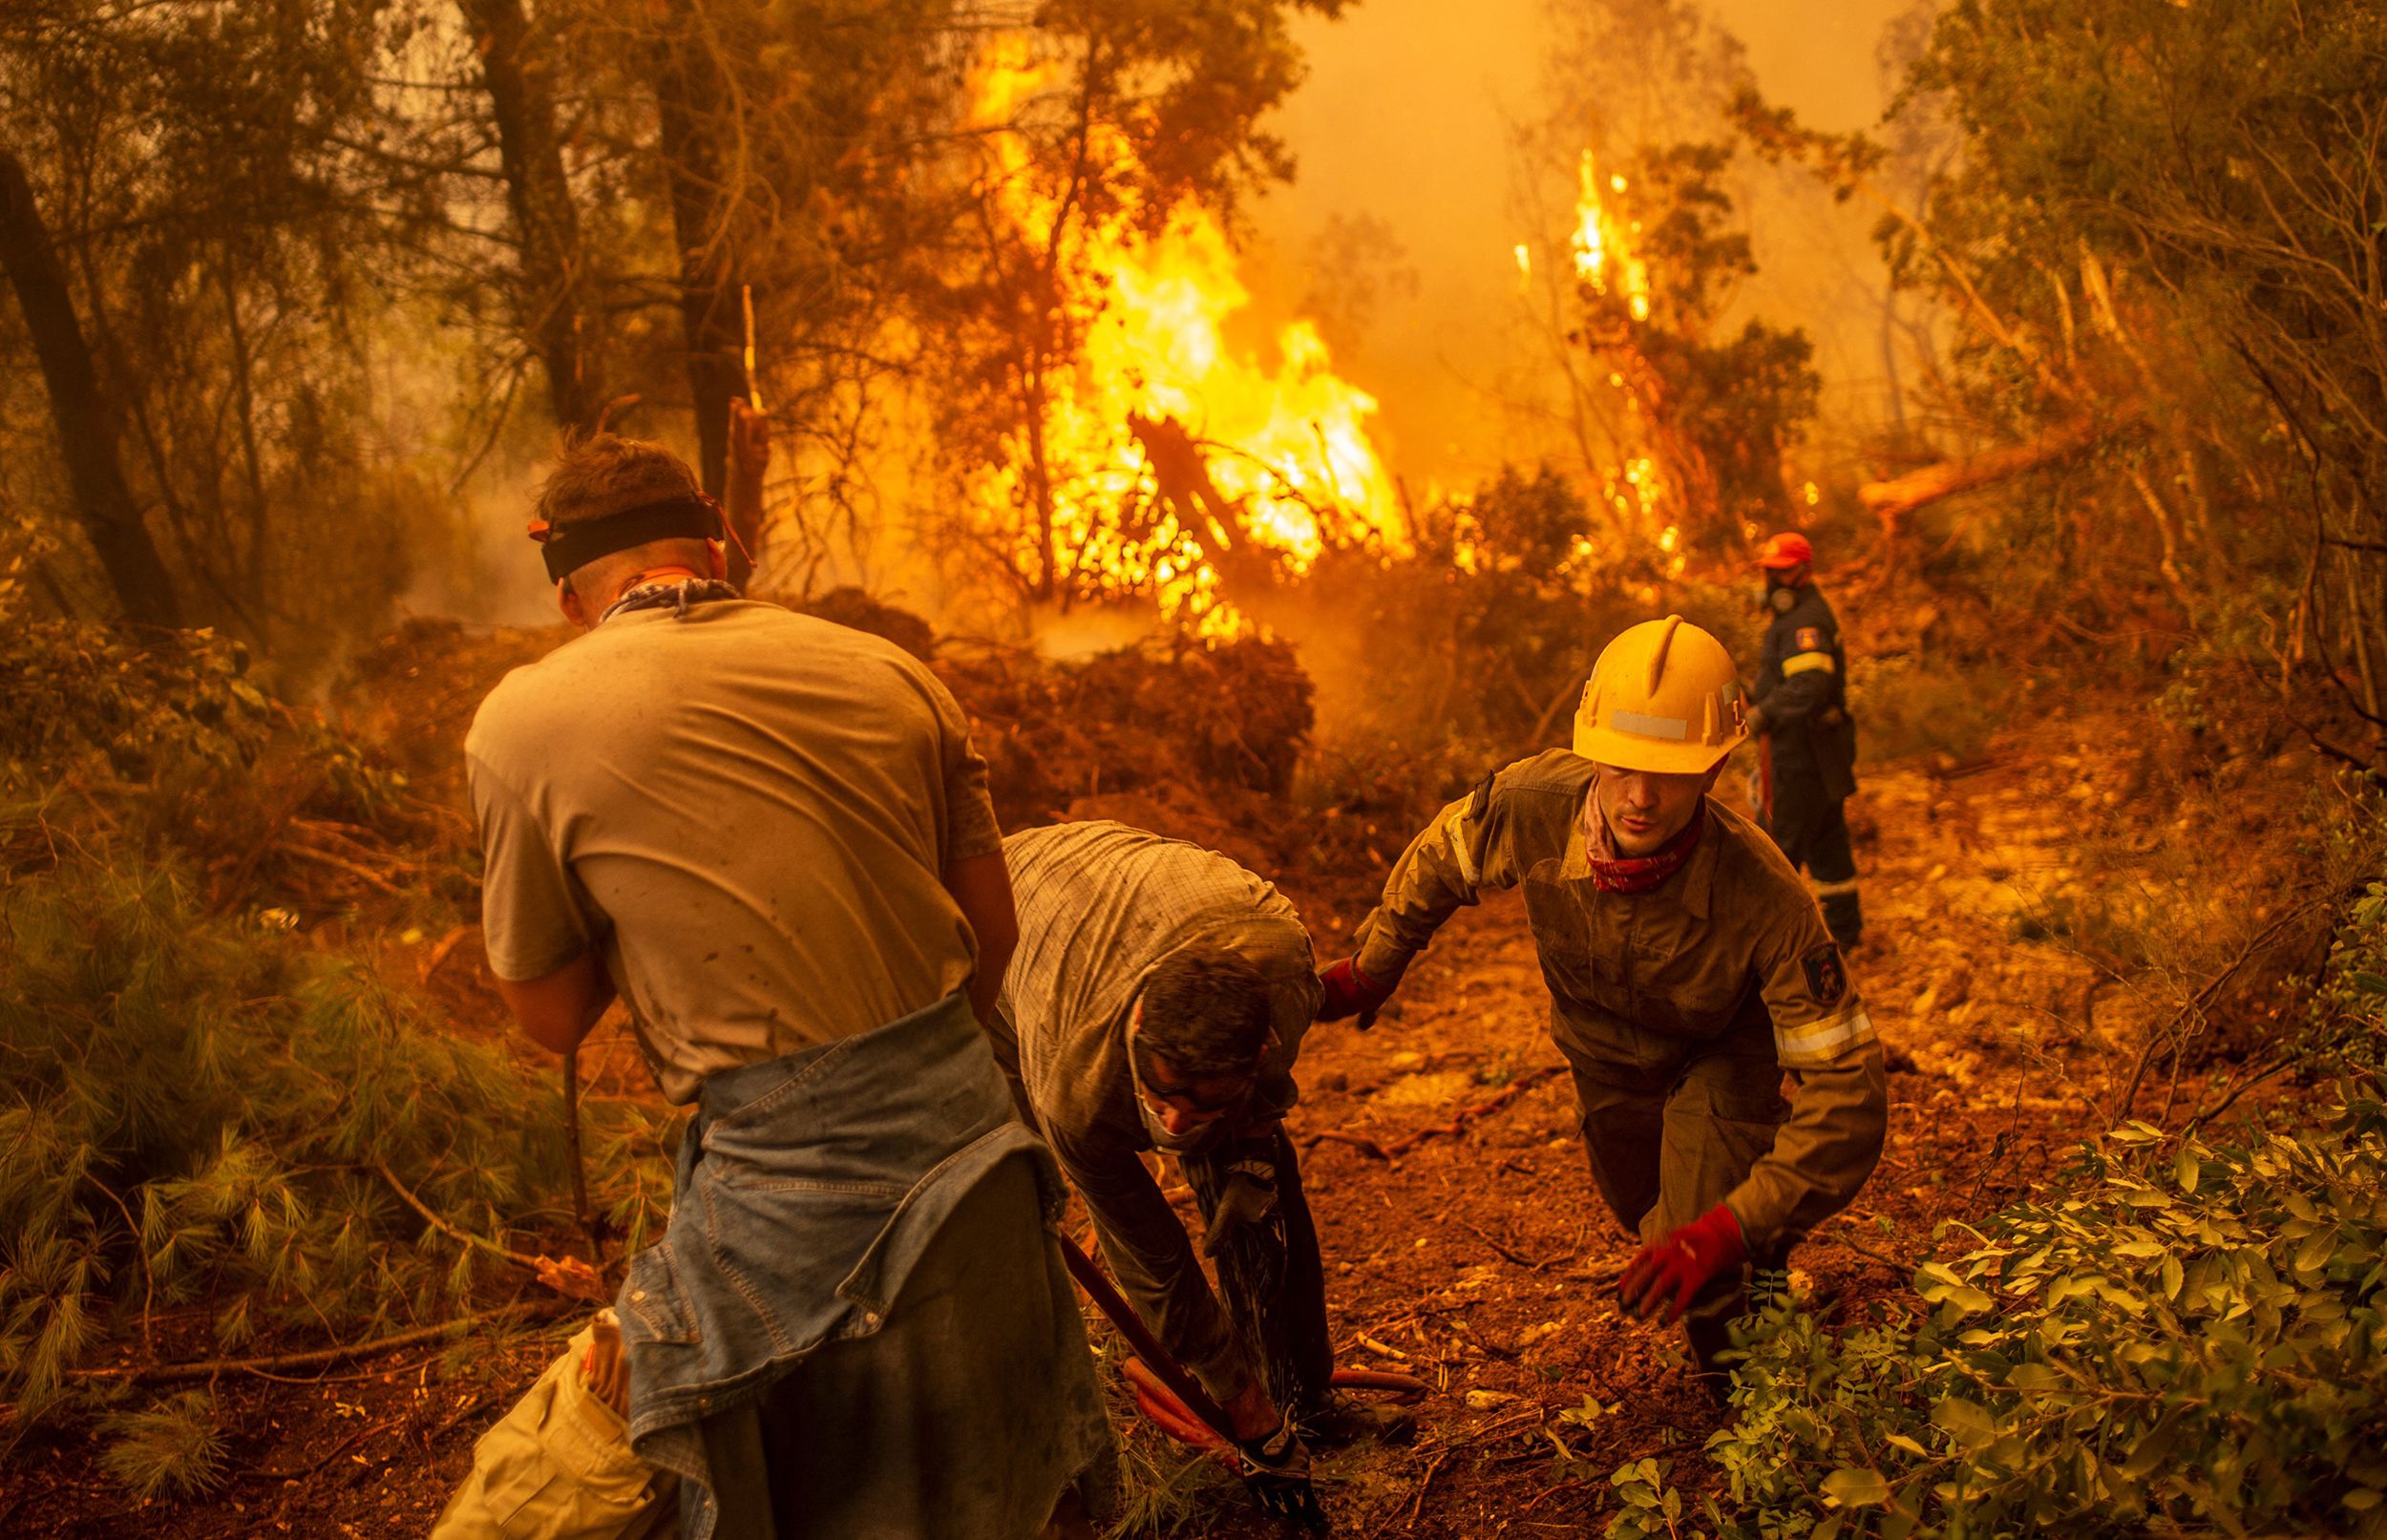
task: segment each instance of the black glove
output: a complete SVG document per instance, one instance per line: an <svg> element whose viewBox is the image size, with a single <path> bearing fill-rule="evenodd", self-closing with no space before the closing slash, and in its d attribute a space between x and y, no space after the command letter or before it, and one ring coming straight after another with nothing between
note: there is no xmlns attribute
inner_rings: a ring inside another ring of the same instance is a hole
<svg viewBox="0 0 2387 1540"><path fill-rule="evenodd" d="M1313 1534L1325 1534L1327 1526L1309 1474L1309 1456L1288 1413L1273 1432L1251 1440L1236 1442L1243 1460L1243 1476L1249 1492L1263 1510L1278 1518L1298 1524Z"/></svg>
<svg viewBox="0 0 2387 1540"><path fill-rule="evenodd" d="M1244 1161L1231 1166L1199 1248L1205 1257L1215 1258L1226 1243L1229 1234L1239 1226L1263 1222L1276 1213L1277 1191L1274 1171L1263 1162Z"/></svg>

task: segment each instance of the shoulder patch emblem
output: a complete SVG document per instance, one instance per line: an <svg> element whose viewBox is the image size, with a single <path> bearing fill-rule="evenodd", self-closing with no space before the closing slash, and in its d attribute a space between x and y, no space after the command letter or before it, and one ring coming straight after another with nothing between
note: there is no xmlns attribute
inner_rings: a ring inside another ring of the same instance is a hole
<svg viewBox="0 0 2387 1540"><path fill-rule="evenodd" d="M1827 942L1809 951L1801 960L1806 982L1811 997L1819 1006L1828 1009L1838 1004L1847 996L1848 984L1845 966L1836 944Z"/></svg>
<svg viewBox="0 0 2387 1540"><path fill-rule="evenodd" d="M1796 650L1804 652L1828 650L1828 644L1821 628L1812 626L1798 627L1795 634Z"/></svg>

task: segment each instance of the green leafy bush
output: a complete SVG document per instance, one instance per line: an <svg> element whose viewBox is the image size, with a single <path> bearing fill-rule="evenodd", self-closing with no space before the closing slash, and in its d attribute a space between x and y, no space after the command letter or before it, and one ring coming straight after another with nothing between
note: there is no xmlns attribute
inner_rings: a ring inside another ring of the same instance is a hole
<svg viewBox="0 0 2387 1540"><path fill-rule="evenodd" d="M428 1226L392 1185L400 1182L458 1232L500 1242L564 1228L569 1180L556 1082L501 1048L450 1036L364 967L310 952L282 928L201 913L170 869L69 859L52 871L20 875L0 903L0 1395L34 1415L68 1388L67 1372L108 1334L146 1333L154 1317L197 1311L220 1346L232 1347L265 1324L335 1322L352 1339L452 1308L493 1265L483 1252ZM590 1169L618 1225L635 1246L668 1190L655 1119L627 1104L593 1103Z"/></svg>
<svg viewBox="0 0 2387 1540"><path fill-rule="evenodd" d="M329 835L353 854L390 855L391 843L452 848L451 823L408 793L405 780L373 750L328 728L312 712L293 711L272 701L248 679L246 650L201 631L154 634L137 642L106 627L82 622L29 622L0 628L0 869L53 866L62 847L141 860L170 850L196 875L221 875L215 908L250 900L291 865L294 822L339 825Z"/></svg>
<svg viewBox="0 0 2387 1540"><path fill-rule="evenodd" d="M1735 1373L1737 1422L1708 1442L1729 1496L1704 1504L1705 1526L1651 1527L1673 1516L1651 1471L1618 1472L1623 1508L1610 1533L1706 1532L1722 1537L2088 1535L2387 1531L2387 1114L2375 1076L2355 1083L2324 1129L2224 1150L2135 1124L2112 1133L2068 1192L1997 1214L1968 1255L1917 1273L1923 1321L1830 1333L1784 1298L1762 1313Z"/></svg>
<svg viewBox="0 0 2387 1540"><path fill-rule="evenodd" d="M2387 882L2371 882L2352 904L2334 939L2308 1008L2311 1055L2321 1065L2387 1062Z"/></svg>
<svg viewBox="0 0 2387 1540"><path fill-rule="evenodd" d="M1944 663L1904 656L1854 660L1851 665L1850 707L1860 726L1859 744L1866 765L1877 766L1941 755L1951 766L1982 759L2004 712L2001 707L2011 683L1995 665L1979 665L1960 671Z"/></svg>
<svg viewBox="0 0 2387 1540"><path fill-rule="evenodd" d="M1415 510L1415 551L1394 559L1375 552L1329 551L1292 600L1254 612L1296 640L1325 702L1303 800L1406 826L1503 764L1571 741L1573 716L1590 670L1605 643L1635 623L1676 612L1719 635L1752 670L1762 628L1752 584L1721 586L1687 578L1658 544L1637 547L1560 471L1510 466L1468 492L1443 496Z"/></svg>
<svg viewBox="0 0 2387 1540"><path fill-rule="evenodd" d="M246 651L202 631L165 634L136 643L124 632L81 622L16 620L0 628L0 790L12 798L34 792L76 770L109 773L126 781L154 775L163 767L187 763L245 765L263 746L273 721L269 701L246 678Z"/></svg>

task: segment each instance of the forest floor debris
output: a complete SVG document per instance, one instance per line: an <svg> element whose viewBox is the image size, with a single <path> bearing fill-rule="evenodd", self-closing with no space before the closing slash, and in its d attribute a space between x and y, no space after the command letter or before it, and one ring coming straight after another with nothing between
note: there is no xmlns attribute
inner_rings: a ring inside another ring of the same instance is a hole
<svg viewBox="0 0 2387 1540"><path fill-rule="evenodd" d="M1544 1025L1548 1004L1520 906L1499 897L1453 921L1371 1032L1321 1026L1302 1057L1303 1102L1292 1119L1328 1264L1335 1338L1343 1364L1417 1374L1434 1387L1413 1447L1351 1449L1323 1459L1320 1479L1340 1533L1425 1537L1579 1531L1614 1505L1606 1473L1645 1456L1690 1456L1721 1416L1693 1382L1677 1338L1625 1319L1610 1294L1630 1245L1595 1195L1577 1140L1574 1095ZM1893 1120L1885 1162L1851 1212L1826 1225L1797 1255L1796 1286L1846 1321L1894 1309L1917 1262L1962 1248L1938 1227L1987 1213L2046 1179L2080 1141L2102 1128L2145 1032L2209 980L2212 965L2154 936L2160 904L2123 902L2201 883L2212 904L2290 916L2294 861L2247 831L2313 779L2295 752L2238 766L2231 785L2161 802L2146 796L2141 757L2093 715L2046 715L1961 775L1912 764L1876 769L1854 806L1870 935L1851 969L1891 1052ZM227 1532L328 1534L421 1530L468 1466L473 1440L546 1364L570 1321L433 1347L426 1342L215 1375L206 1385L236 1479L204 1495L141 1503L107 1473L89 1427L36 1427L17 1448L0 1529L44 1536L140 1530L171 1540ZM454 748L486 683L549 637L423 632L363 663L348 723L385 743L427 803L457 805ZM1187 836L1236 841L1263 872L1287 837L1289 805L1265 787L1185 778L1107 793L1093 787L1046 813L1127 812L1102 796L1141 796ZM475 933L444 924L383 942L465 1034L504 1032ZM1169 1480L1160 1507L1207 1533L1267 1535L1233 1482L1126 1415L1121 1419L1145 1466ZM1275 869L1312 926L1321 960L1343 951L1383 867L1343 855ZM1035 660L981 661L957 683L994 688L1030 757L1051 753L1024 697L1088 718ZM631 1039L616 1020L582 1053L592 1095L651 1100ZM2187 1097L2229 1067L2184 1055L2159 1071ZM353 940L385 897L357 891L324 924ZM201 1357L196 1321L160 1320L159 1355ZM2234 1021L2280 1008L2258 985L2232 981ZM1678 1458L1675 1480L1696 1489L1700 1462ZM1389 855L1404 831L1386 827L1368 839ZM2248 1094L2237 1114L2281 1089L2274 1080Z"/></svg>

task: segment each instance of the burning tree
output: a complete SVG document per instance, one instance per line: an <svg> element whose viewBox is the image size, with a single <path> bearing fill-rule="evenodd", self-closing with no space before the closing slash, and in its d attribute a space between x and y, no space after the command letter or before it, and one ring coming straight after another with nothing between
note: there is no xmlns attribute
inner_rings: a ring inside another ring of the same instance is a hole
<svg viewBox="0 0 2387 1540"><path fill-rule="evenodd" d="M1577 380L1578 432L1593 462L1595 438L1606 445L1603 500L1616 533L1633 542L1652 541L1672 559L1690 542L1720 550L1747 539L1764 524L1779 522L1791 504L1782 460L1812 415L1820 385L1805 332L1752 319L1726 336L1722 328L1739 283L1756 271L1747 234L1731 226L1735 204L1722 185L1733 150L1720 143L1681 143L1641 151L1625 172L1601 173L1592 151L1582 152L1574 223L1564 252L1577 305L1568 340L1592 354L1593 369ZM1531 277L1531 250L1519 247L1520 261Z"/></svg>
<svg viewBox="0 0 2387 1540"><path fill-rule="evenodd" d="M971 242L949 295L957 376L941 383L939 454L961 496L952 530L973 555L989 556L1022 602L1059 611L1090 601L1139 600L1202 636L1233 635L1245 622L1229 595L1301 574L1329 547L1405 544L1391 480L1366 430L1375 399L1337 375L1315 326L1299 320L1278 331L1272 363L1235 347L1230 324L1247 305L1226 222L1235 184L1156 162L1149 111L1128 100L1126 74L1104 37L1016 33L988 45L972 70L968 127L982 144Z"/></svg>

